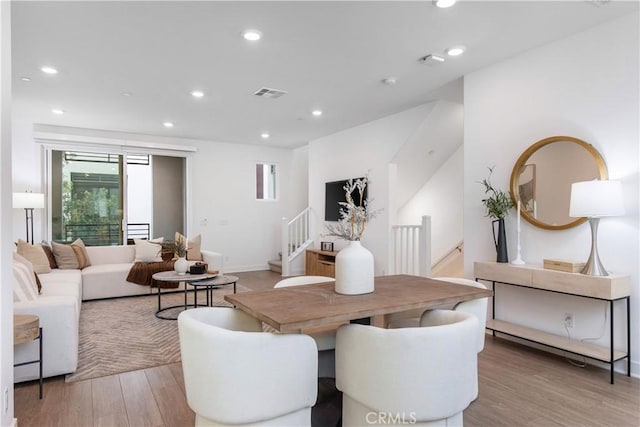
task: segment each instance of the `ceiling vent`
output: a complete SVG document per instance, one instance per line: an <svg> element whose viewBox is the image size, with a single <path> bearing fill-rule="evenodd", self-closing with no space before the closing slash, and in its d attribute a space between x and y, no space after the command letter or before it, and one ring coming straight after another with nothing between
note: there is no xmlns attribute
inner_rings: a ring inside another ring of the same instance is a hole
<svg viewBox="0 0 640 427"><path fill-rule="evenodd" d="M269 88L264 87L253 93L255 95L260 97L276 99L286 94L287 94L287 91Z"/></svg>

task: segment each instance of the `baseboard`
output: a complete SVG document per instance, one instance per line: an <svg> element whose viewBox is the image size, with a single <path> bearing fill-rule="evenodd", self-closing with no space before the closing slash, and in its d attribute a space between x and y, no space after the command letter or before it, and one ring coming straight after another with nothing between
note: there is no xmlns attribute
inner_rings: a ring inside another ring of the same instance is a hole
<svg viewBox="0 0 640 427"><path fill-rule="evenodd" d="M18 426L18 422L17 418L13 418L13 420L11 426L12 427L16 427Z"/></svg>
<svg viewBox="0 0 640 427"><path fill-rule="evenodd" d="M248 265L240 266L223 266L223 273L234 273L243 272L258 271L269 270L269 266L266 262L265 264Z"/></svg>

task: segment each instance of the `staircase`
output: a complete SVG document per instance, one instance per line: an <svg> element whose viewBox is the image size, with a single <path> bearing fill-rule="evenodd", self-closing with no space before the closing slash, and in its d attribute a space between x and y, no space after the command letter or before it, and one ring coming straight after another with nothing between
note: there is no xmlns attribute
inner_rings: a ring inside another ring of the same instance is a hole
<svg viewBox="0 0 640 427"><path fill-rule="evenodd" d="M286 217L282 218L281 241L281 250L278 255L280 259L272 260L268 262L270 270L281 273L285 277L291 275L291 265L292 261L301 255L314 242L311 238L311 226L310 222L311 218L310 214L311 210L308 206L302 212L289 221Z"/></svg>

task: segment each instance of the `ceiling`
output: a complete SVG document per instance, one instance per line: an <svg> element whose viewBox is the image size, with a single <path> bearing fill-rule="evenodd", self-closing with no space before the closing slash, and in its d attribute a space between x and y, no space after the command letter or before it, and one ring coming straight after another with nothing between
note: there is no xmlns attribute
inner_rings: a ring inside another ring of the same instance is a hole
<svg viewBox="0 0 640 427"><path fill-rule="evenodd" d="M186 1L136 2L42 2L20 1L12 3L13 119L37 123L193 139L291 147L437 99L462 102L461 76L516 54L638 10L638 2L580 1L498 2L466 1L447 9L436 8L430 0L403 2L398 1L358 2L327 1L249 2ZM444 55L445 48L464 44L466 53L433 67L418 60L429 53ZM277 99L260 98L252 94L262 87L284 90L289 93ZM247 28L260 29L264 38L257 42L244 41L240 33ZM46 75L39 70L47 64L59 69L57 75ZM193 89L203 90L206 96L197 100L189 94ZM310 112L317 107L323 110L322 117L313 117ZM393 76L398 82L387 86L381 80ZM66 111L61 115L51 114L54 107ZM165 120L175 123L173 128L164 128ZM271 136L265 141L259 135L265 131Z"/></svg>

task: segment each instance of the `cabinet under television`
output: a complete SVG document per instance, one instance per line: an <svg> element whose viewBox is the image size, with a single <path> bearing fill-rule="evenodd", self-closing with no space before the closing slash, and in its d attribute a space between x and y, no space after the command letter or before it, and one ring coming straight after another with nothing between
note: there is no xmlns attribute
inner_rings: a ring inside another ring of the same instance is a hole
<svg viewBox="0 0 640 427"><path fill-rule="evenodd" d="M335 259L337 252L322 251L315 249L306 249L305 275L323 276L330 277L335 277Z"/></svg>

